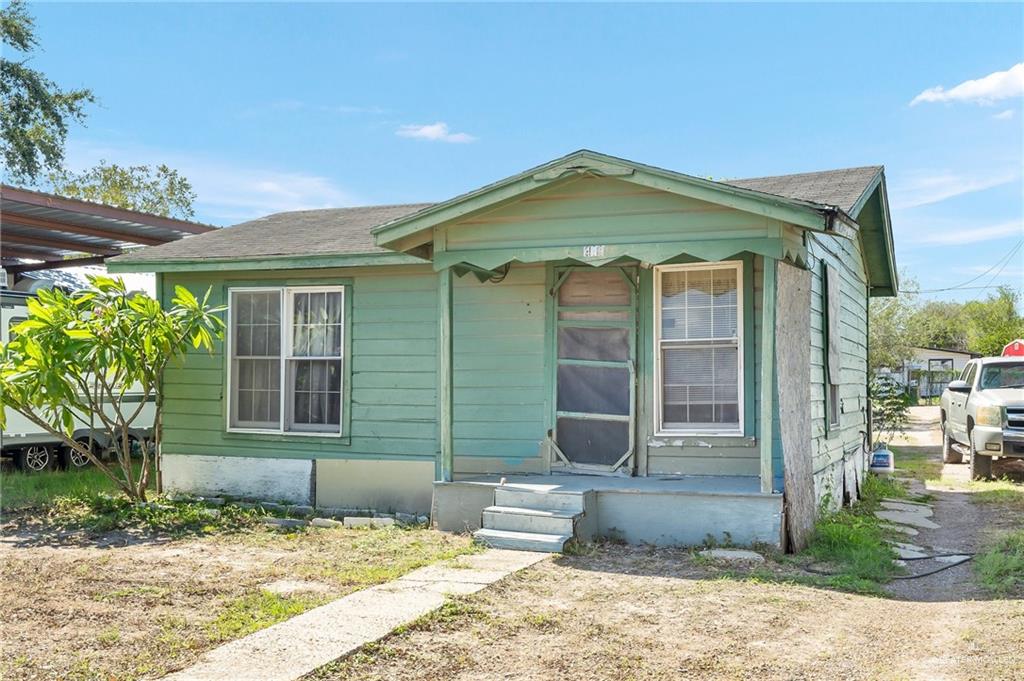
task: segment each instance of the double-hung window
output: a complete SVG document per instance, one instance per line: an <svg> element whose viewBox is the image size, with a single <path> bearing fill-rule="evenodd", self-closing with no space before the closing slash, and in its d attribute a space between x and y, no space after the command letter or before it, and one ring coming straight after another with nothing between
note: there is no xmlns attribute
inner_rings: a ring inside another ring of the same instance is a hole
<svg viewBox="0 0 1024 681"><path fill-rule="evenodd" d="M280 287L276 288L232 288L229 297L229 431L244 431L339 435L342 430L342 393L344 362L344 287Z"/></svg>
<svg viewBox="0 0 1024 681"><path fill-rule="evenodd" d="M655 268L655 347L657 370L656 405L657 431L668 433L742 434L743 422L742 265L739 261L662 266Z"/></svg>

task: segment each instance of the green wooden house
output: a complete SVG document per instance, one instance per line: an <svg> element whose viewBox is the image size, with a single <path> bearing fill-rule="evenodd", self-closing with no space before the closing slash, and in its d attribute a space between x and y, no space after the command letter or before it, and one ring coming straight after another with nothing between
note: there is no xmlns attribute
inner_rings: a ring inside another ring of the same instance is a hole
<svg viewBox="0 0 1024 681"><path fill-rule="evenodd" d="M895 295L897 283L883 169L878 166L743 180L712 181L581 150L442 203L303 211L278 214L112 259L112 272L156 272L164 301L179 284L228 306L226 342L212 355L197 352L167 372L162 462L164 487L333 507L428 513L441 530L473 530L488 544L559 550L570 537L613 536L632 542L699 543L709 535L738 542L800 545L822 501L837 504L856 497L866 466L869 413L866 354L868 298Z"/></svg>

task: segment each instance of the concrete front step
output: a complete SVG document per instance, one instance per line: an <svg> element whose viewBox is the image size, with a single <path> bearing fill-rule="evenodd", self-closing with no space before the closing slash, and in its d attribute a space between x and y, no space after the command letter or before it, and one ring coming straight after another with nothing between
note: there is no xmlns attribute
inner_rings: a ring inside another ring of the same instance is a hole
<svg viewBox="0 0 1024 681"><path fill-rule="evenodd" d="M474 538L481 543L493 548L555 553L562 552L566 543L571 539L571 535L562 535L542 533L521 532L482 528L473 533Z"/></svg>
<svg viewBox="0 0 1024 681"><path fill-rule="evenodd" d="M483 510L482 523L483 528L510 531L573 536L575 527L575 521L581 514L577 512L557 509L536 509L516 507L492 506Z"/></svg>
<svg viewBox="0 0 1024 681"><path fill-rule="evenodd" d="M496 506L543 510L563 510L579 513L584 511L584 497L581 493L539 491L507 486L500 486L495 489L494 496L494 502Z"/></svg>

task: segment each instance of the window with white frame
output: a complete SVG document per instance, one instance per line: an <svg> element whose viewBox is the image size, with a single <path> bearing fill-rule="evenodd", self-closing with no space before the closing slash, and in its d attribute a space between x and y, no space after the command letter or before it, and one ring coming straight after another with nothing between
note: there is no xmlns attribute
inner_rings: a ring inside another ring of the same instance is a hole
<svg viewBox="0 0 1024 681"><path fill-rule="evenodd" d="M229 305L230 325L229 430L337 435L341 433L342 390L344 361L344 289L340 287L281 287L277 288L234 288L230 290Z"/></svg>
<svg viewBox="0 0 1024 681"><path fill-rule="evenodd" d="M741 433L743 406L742 386L743 362L742 321L742 262L708 263L655 267L655 332L658 375L657 398L658 430L662 432Z"/></svg>

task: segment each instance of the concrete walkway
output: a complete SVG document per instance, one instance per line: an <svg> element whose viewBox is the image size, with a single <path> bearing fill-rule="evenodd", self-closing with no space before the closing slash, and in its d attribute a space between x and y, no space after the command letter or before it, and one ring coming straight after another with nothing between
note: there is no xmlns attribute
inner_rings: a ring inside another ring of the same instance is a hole
<svg viewBox="0 0 1024 681"><path fill-rule="evenodd" d="M401 625L409 623L439 608L448 595L466 595L474 593L503 578L547 558L551 554L491 549L484 553L460 557L447 564L437 564L418 569L394 581L359 591L208 652L193 666L164 678L174 681L291 681L352 652L367 643L379 640Z"/></svg>

